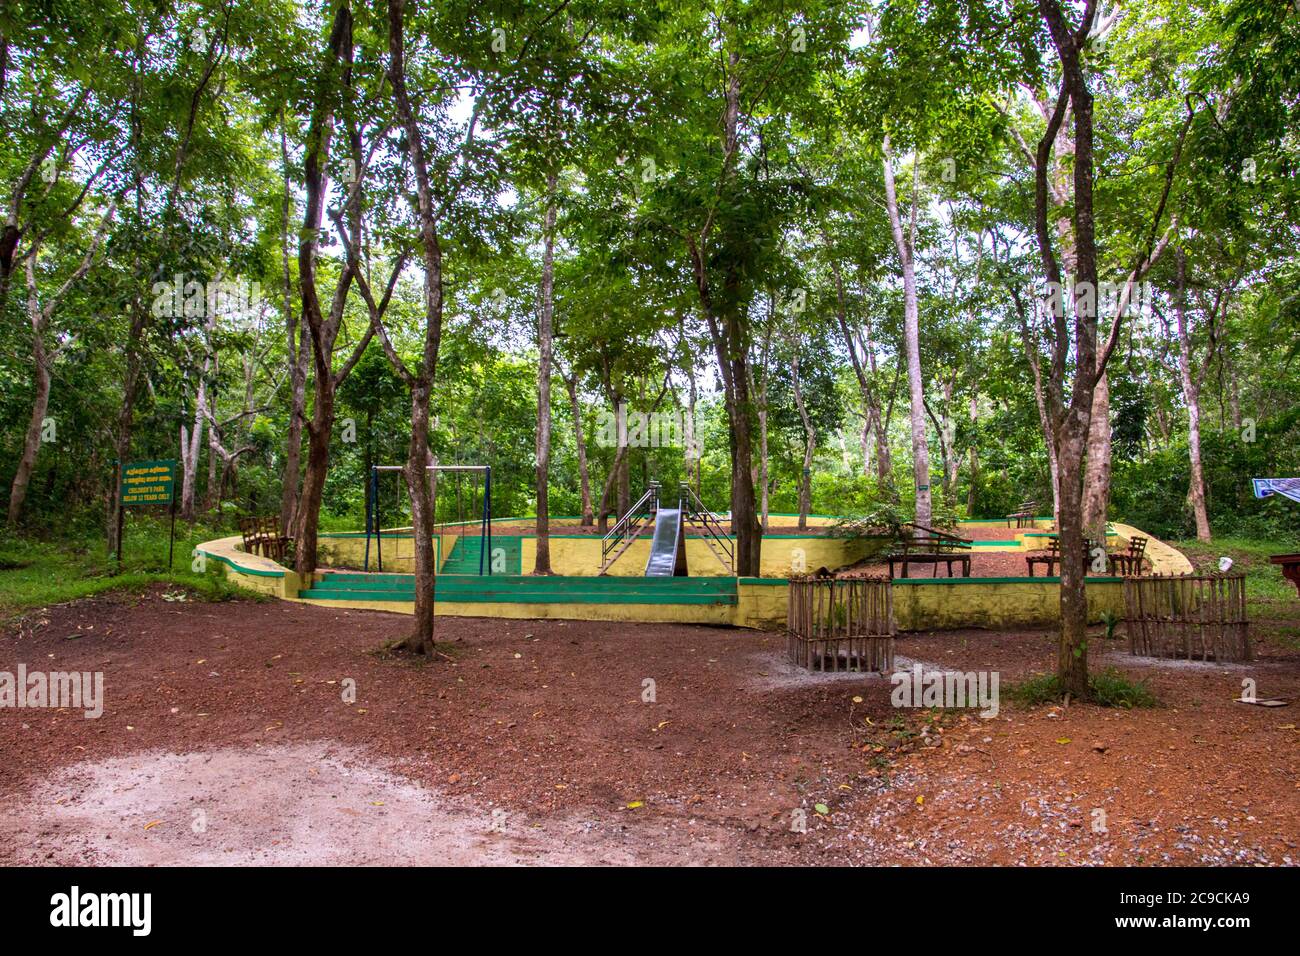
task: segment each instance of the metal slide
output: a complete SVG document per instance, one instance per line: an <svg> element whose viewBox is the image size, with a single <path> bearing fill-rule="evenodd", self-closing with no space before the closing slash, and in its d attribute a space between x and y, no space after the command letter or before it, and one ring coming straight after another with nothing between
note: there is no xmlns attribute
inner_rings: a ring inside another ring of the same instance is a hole
<svg viewBox="0 0 1300 956"><path fill-rule="evenodd" d="M682 530L682 509L680 505L674 509L660 507L656 514L651 551L645 570L645 576L674 576L677 554Z"/></svg>

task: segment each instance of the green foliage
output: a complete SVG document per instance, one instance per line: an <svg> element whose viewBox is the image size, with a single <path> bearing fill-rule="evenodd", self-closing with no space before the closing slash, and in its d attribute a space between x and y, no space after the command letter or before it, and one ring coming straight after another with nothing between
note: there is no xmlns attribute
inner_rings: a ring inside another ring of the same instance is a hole
<svg viewBox="0 0 1300 956"><path fill-rule="evenodd" d="M555 322L559 368L552 389L551 511L576 515L581 506L575 425L585 437L592 496L599 502L616 450L597 441L599 416L624 401L633 412L680 414L694 401L703 449L698 486L711 508L729 508L732 452L714 333L702 313L701 278L749 363L752 423L765 414L769 511L797 512L805 429L793 399L792 357L815 435L811 511L850 516L841 533L892 533L912 517L911 442L897 254L881 204L883 136L890 135L903 204L916 197L915 246L935 526L1006 514L1027 497L1049 511L1052 478L1028 357L1048 371L1041 346L1026 346L1010 290L1035 288L1029 167L1013 132L1033 144L1060 78L1035 4L784 4L769 0L724 9L689 3L571 2L560 16L536 0L484 6L458 1L408 7L411 86L421 91L435 176L462 186L442 220L446 308L433 393L432 453L442 462L492 465L496 516L527 515L535 506L538 296L547 174L556 173ZM322 54L333 8L290 1L48 4L18 0L0 10L8 60L0 104L0 185L27 242L37 234L36 297L46 303L87 254L109 202L119 200L94 267L68 290L44 333L54 380L46 413L57 433L40 444L19 527L29 539L68 541L92 555L103 530L131 355L140 363L129 422L131 458L179 458L178 431L193 428L202 383L228 460L207 444L211 426L199 415L196 510L215 535L238 515L279 513L290 412L288 325L303 313L297 277L305 137L319 88L339 107L329 156L330 210L341 207L354 144L374 149L362 206L370 276L412 242L408 142L394 131L383 5L354 5L353 102ZM1150 235L1150 216L1187 109L1195 109L1170 201L1189 268L1190 369L1201 379L1201 446L1214 534L1287 543L1300 538L1300 507L1251 496L1250 477L1300 475L1294 161L1300 31L1286 0L1162 0L1129 10L1086 53L1096 97L1097 220L1105 274L1123 276ZM1180 385L1172 245L1152 270L1149 306L1126 322L1110 370L1114 516L1163 538L1192 535L1187 399ZM373 339L338 392L322 528L360 527L370 466L406 458L410 396ZM17 471L35 396L26 278L19 266L0 305L0 479L7 489ZM263 300L251 316L153 315L129 350L133 307L172 277L259 282ZM423 341L423 282L413 262L395 288L387 326L397 353L413 362ZM650 479L672 486L688 474L681 443L630 449L626 482L633 498ZM438 520L470 518L481 491L453 478L440 485ZM355 287L346 301L334 372L365 333L368 315ZM319 264L323 305L345 258L327 215ZM737 150L728 156L719 135L730 75L741 87ZM882 420L894 484L877 475L865 390ZM409 521L405 493L394 477L380 485L385 520ZM37 176L16 196L31 157L48 148L57 177ZM576 381L577 423L560 376ZM158 517L129 514L128 535ZM84 95L62 134L59 119Z"/></svg>
<svg viewBox="0 0 1300 956"><path fill-rule="evenodd" d="M220 535L212 528L178 528L173 570L167 568L168 538L166 523L143 520L132 523L129 518L121 568L110 555L104 554L102 539L74 538L47 540L17 537L0 538L0 616L8 616L27 609L43 607L108 592L139 591L157 584L173 585L200 601L224 601L234 599L264 600L264 595L248 591L227 580L219 568L209 566L203 574L191 571L191 551L196 544Z"/></svg>
<svg viewBox="0 0 1300 956"><path fill-rule="evenodd" d="M1114 667L1089 676L1089 694L1086 702L1097 706L1127 709L1159 707L1160 703L1150 689L1146 680L1131 681ZM1002 692L1009 700L1030 707L1061 702L1064 696L1059 679L1056 674L1037 674L1027 679L1004 686Z"/></svg>

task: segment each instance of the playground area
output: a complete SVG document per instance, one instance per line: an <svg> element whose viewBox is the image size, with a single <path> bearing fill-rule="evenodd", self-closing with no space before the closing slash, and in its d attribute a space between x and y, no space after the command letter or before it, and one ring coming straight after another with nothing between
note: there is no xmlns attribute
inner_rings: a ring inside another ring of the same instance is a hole
<svg viewBox="0 0 1300 956"><path fill-rule="evenodd" d="M548 537L552 575L532 575L538 540L533 518L490 518L490 491L484 493L480 519L439 524L433 540L438 573L434 590L438 616L711 624L763 629L780 628L788 624L790 580L805 575L892 580L897 596L894 606L898 629L1046 626L1059 620L1059 556L1052 518L1031 515L959 522L953 531L865 533L833 515L807 515L801 530L794 515L770 515L758 577L733 575L734 538L725 516L708 510L688 486L668 492L654 484L603 533L573 517L553 518ZM366 530L320 534L317 571L304 578L256 548L245 535L206 542L196 550L242 586L284 599L327 606L414 613L414 537L410 527L389 527L379 520L377 476L372 478ZM1123 611L1123 574L1186 575L1193 569L1185 556L1170 546L1128 525L1111 523L1087 585L1092 621Z"/></svg>

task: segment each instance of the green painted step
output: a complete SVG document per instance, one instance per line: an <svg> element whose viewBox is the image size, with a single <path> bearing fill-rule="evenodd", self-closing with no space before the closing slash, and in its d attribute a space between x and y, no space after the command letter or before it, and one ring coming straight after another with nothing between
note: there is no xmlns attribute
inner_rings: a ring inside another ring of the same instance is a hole
<svg viewBox="0 0 1300 956"><path fill-rule="evenodd" d="M454 593L437 592L436 600L440 602L543 604L555 603L608 604L736 605L736 594L666 594L651 590L614 593L598 591L542 592L521 592L510 590ZM414 591L363 591L314 587L299 591L298 598L314 600L385 602L414 602Z"/></svg>
<svg viewBox="0 0 1300 956"><path fill-rule="evenodd" d="M476 535L457 538L443 562L440 572L444 574L478 574L480 569L480 558L483 547L483 540ZM493 535L491 542L490 555L495 555L505 563L499 567L507 574L520 574L522 569L522 536L497 536ZM487 561L482 566L487 570Z"/></svg>
<svg viewBox="0 0 1300 956"><path fill-rule="evenodd" d="M445 589L438 588L436 592L439 599L456 600L489 594L504 600L540 599L561 602L571 599L576 595L616 601L632 596L667 601L690 599L723 600L734 600L737 593L721 591L686 591L676 592L653 589L630 589L616 592L575 588L560 590L519 589L513 588ZM314 595L320 593L349 594L360 600L414 600L415 589L356 589L344 587L316 586L299 593Z"/></svg>
<svg viewBox="0 0 1300 956"><path fill-rule="evenodd" d="M683 596L730 597L736 594L735 589L684 589L678 590L655 588L629 588L614 590L576 586L561 588L533 588L485 585L477 588L463 587L443 587L441 580L435 591L440 596L490 593L508 595L513 594L550 596L557 600L563 600L567 595L578 593L604 595L614 598L628 594L644 594L667 598ZM325 583L304 590L312 592L324 591L353 593L359 595L386 595L390 594L413 595L416 590L412 587L368 588L355 587L345 584L333 584Z"/></svg>
<svg viewBox="0 0 1300 956"><path fill-rule="evenodd" d="M723 577L675 578L504 575L490 576L466 575L439 575L436 586L437 599L442 601L524 603L645 603L729 605L737 603L736 579ZM412 602L415 595L414 576L397 574L365 574L353 572L327 572L322 580L299 592L299 597L319 600Z"/></svg>
<svg viewBox="0 0 1300 956"><path fill-rule="evenodd" d="M440 590L472 590L509 588L558 591L576 589L619 592L631 589L651 589L674 592L704 592L735 593L735 579L728 577L630 577L495 575L438 575L436 587ZM370 575L347 573L327 573L316 586L362 590L414 590L414 575Z"/></svg>

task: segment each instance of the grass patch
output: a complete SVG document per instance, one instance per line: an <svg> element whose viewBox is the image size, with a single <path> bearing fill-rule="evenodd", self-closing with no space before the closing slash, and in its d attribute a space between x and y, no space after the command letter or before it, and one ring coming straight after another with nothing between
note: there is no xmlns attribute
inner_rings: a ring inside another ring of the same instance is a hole
<svg viewBox="0 0 1300 956"><path fill-rule="evenodd" d="M1225 555L1233 560L1232 572L1246 574L1247 616L1256 637L1274 639L1282 646L1292 650L1300 646L1300 602L1295 587L1282 576L1280 567L1269 562L1270 555L1297 552L1300 547L1295 541L1227 537L1215 539L1208 544L1193 540L1170 543L1186 554L1198 572L1217 571L1219 558Z"/></svg>
<svg viewBox="0 0 1300 956"><path fill-rule="evenodd" d="M1247 602L1268 603L1294 600L1297 595L1294 586L1283 577L1279 566L1271 564L1269 560L1271 555L1296 552L1300 547L1294 542L1244 538L1216 538L1208 544L1195 540L1169 542L1186 555L1198 572L1217 572L1219 557L1226 556L1233 560L1232 572L1244 573L1246 577Z"/></svg>
<svg viewBox="0 0 1300 956"><path fill-rule="evenodd" d="M138 591L158 583L173 584L202 601L223 601L238 598L261 598L265 597L229 582L220 568L209 566L207 573L196 573L191 566L191 552L196 545L217 535L199 527L184 535L179 527L172 570L167 567L168 539L165 525L141 521L127 535L122 566L105 553L102 541L42 541L18 538L0 539L0 621L7 620L23 610L82 599L113 591Z"/></svg>
<svg viewBox="0 0 1300 956"><path fill-rule="evenodd" d="M1132 681L1115 668L1111 667L1101 672L1089 675L1089 690L1087 702L1098 706L1128 709L1158 707L1160 703L1150 689L1146 680ZM1027 706L1035 706L1063 701L1064 695L1059 681L1055 674L1040 674L1007 686L1002 692L1012 701Z"/></svg>

